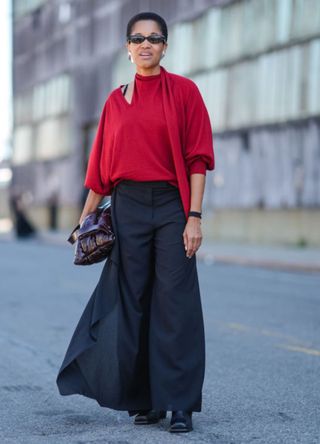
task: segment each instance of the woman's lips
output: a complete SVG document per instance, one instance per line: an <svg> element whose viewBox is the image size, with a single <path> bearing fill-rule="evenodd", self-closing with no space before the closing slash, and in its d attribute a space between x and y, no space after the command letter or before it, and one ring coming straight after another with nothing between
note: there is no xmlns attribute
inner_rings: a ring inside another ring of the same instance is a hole
<svg viewBox="0 0 320 444"><path fill-rule="evenodd" d="M139 56L143 58L151 58L152 56L152 54L146 53L140 53Z"/></svg>

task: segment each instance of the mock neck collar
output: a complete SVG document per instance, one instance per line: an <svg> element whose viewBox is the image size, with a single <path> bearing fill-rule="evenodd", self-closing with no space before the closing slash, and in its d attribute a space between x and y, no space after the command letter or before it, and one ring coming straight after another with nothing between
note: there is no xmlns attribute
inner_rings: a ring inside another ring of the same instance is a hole
<svg viewBox="0 0 320 444"><path fill-rule="evenodd" d="M142 75L136 72L135 75L135 79L143 81L150 81L160 79L164 68L161 65L160 68L160 72L159 74L149 75Z"/></svg>

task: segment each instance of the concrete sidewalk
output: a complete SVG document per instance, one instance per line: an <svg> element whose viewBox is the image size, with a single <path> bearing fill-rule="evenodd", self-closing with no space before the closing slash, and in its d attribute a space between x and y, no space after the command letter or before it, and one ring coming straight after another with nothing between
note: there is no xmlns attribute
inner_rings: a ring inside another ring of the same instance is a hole
<svg viewBox="0 0 320 444"><path fill-rule="evenodd" d="M300 247L281 245L247 244L206 240L202 244L197 253L197 259L201 262L208 264L220 263L276 269L305 272L320 273L320 248ZM34 240L41 243L63 246L71 249L75 248L66 241L70 231L41 231ZM10 241L15 240L14 233L10 232L5 234L0 234L0 241Z"/></svg>
<svg viewBox="0 0 320 444"><path fill-rule="evenodd" d="M245 244L226 242L217 242L206 241L201 246L196 256L207 263L225 263L259 267L292 271L311 272L320 273L320 248L288 246L284 245Z"/></svg>

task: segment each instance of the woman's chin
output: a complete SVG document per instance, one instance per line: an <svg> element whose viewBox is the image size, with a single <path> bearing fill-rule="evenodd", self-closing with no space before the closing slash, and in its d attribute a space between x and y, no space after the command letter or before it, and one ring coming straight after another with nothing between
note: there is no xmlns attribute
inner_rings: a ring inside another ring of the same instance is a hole
<svg viewBox="0 0 320 444"><path fill-rule="evenodd" d="M141 68L148 68L148 69L156 67L159 65L159 62L155 62L154 60L141 60L143 61L139 61L138 66Z"/></svg>

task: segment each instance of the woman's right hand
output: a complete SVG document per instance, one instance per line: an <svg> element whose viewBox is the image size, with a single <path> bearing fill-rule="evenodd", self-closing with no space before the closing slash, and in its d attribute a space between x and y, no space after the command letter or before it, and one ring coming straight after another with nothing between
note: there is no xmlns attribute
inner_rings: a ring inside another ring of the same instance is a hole
<svg viewBox="0 0 320 444"><path fill-rule="evenodd" d="M88 194L86 200L83 210L80 217L79 222L80 226L86 217L90 212L94 212L96 210L104 196L94 192L94 191L90 189Z"/></svg>

